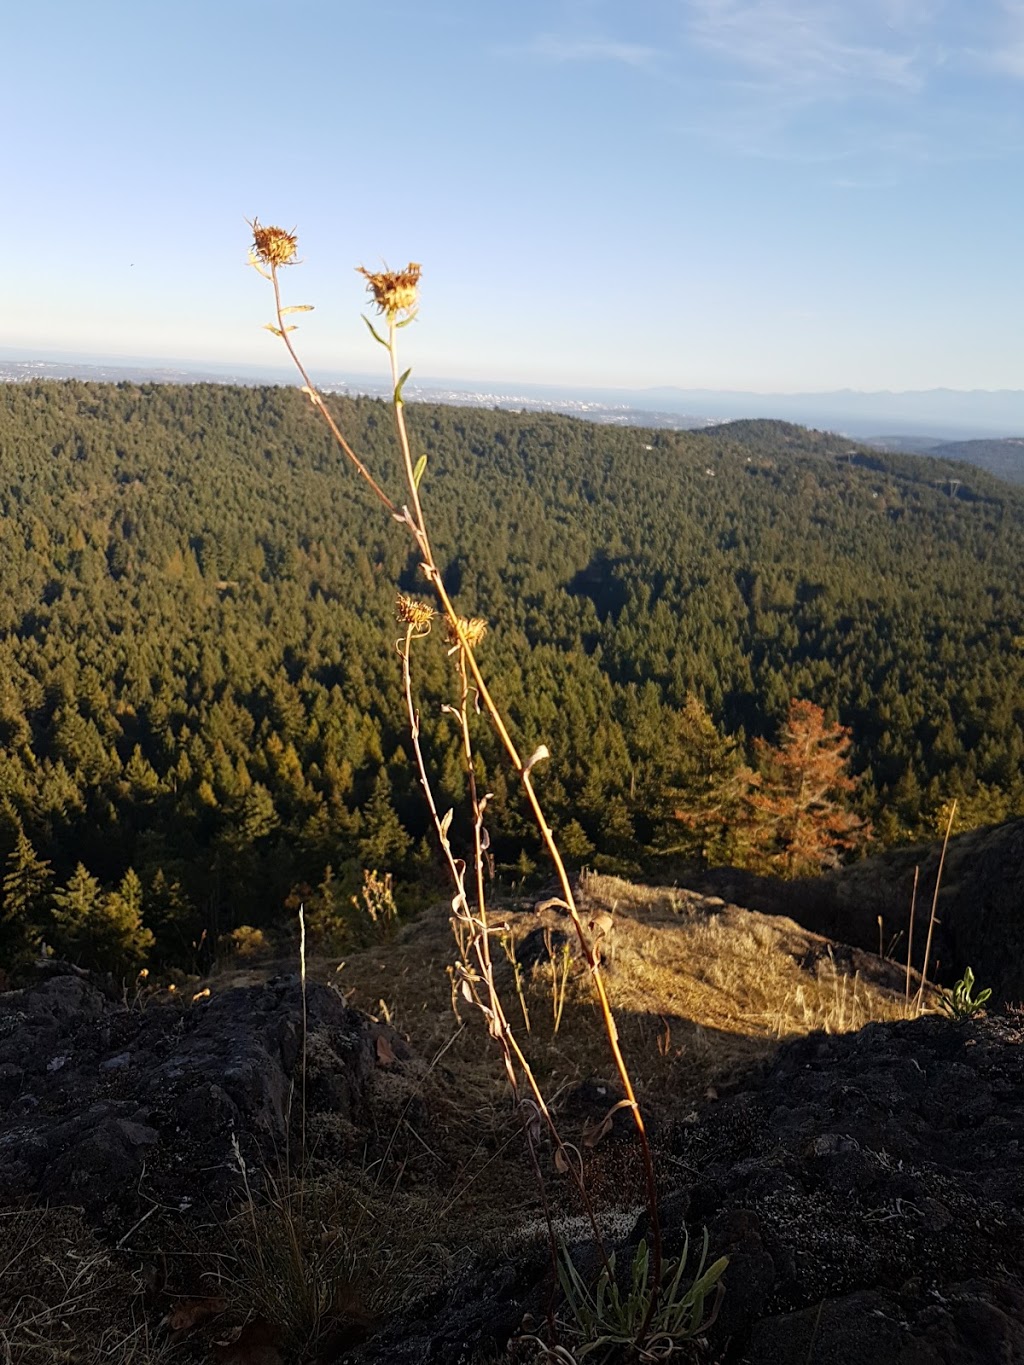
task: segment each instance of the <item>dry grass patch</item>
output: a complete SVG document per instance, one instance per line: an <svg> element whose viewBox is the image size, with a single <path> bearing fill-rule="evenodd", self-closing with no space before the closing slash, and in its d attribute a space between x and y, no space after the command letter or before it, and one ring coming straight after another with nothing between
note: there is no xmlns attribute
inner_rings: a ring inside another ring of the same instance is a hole
<svg viewBox="0 0 1024 1365"><path fill-rule="evenodd" d="M581 884L581 900L600 935L607 988L641 1099L656 1128L671 1127L703 1100L771 1056L780 1040L818 1030L849 1031L872 1021L904 1017L902 968L834 945L787 920L751 912L685 891L639 886L616 878L590 875ZM351 954L339 972L329 963L312 964L311 971L333 978L351 1004L390 1021L407 1037L418 1060L381 1075L378 1090L378 1152L386 1144L388 1167L401 1163L403 1188L427 1181L473 1215L462 1225L466 1238L499 1236L541 1214L497 1052L473 1013L455 1014L447 968L453 953L446 914L440 907L401 929L391 943ZM570 1141L587 1149L602 1114L587 1086L597 1079L614 1098L614 1075L587 971L575 948L571 925L557 905L518 902L497 908L494 920L507 926L505 955L495 949L496 973L511 1020ZM629 1147L601 1145L586 1156L597 1184L627 1203L639 1192ZM568 1188L563 1202L555 1179L555 1203L575 1213Z"/></svg>
<svg viewBox="0 0 1024 1365"><path fill-rule="evenodd" d="M616 976L625 980L616 1005L675 1014L703 1027L766 1042L820 1030L831 1033L854 1031L875 1020L886 1021L905 1017L902 968L866 953L837 946L782 917L765 915L686 891L646 888L611 877L590 875L585 880L587 899L616 915Z"/></svg>
<svg viewBox="0 0 1024 1365"><path fill-rule="evenodd" d="M0 1212L0 1365L92 1365L99 1360L114 1365L171 1365L171 1345L146 1318L146 1287L140 1274L129 1267L116 1251L103 1245L83 1223L78 1210L65 1208L27 1210L15 1209Z"/></svg>

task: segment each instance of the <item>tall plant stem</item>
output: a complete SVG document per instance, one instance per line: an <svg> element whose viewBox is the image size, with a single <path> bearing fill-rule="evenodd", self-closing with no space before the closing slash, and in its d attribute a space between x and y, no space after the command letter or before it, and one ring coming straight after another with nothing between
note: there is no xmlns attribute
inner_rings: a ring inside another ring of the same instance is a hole
<svg viewBox="0 0 1024 1365"><path fill-rule="evenodd" d="M662 1272L662 1239L657 1207L657 1189L652 1155L644 1121L624 1056L599 961L584 927L564 862L532 782L531 766L523 761L481 673L459 617L445 587L426 534L404 414L404 404L398 391L399 369L394 321L389 327L389 350L395 393L394 409L396 432L402 452L412 509L409 521L422 554L424 570L456 634L461 655L469 669L481 703L494 726L525 791L534 818L557 877L566 906L590 973L617 1074L633 1118L640 1144L651 1223L653 1296L650 1317L653 1313Z"/></svg>
<svg viewBox="0 0 1024 1365"><path fill-rule="evenodd" d="M909 1012L912 963L912 953L914 929L914 921L918 888L920 867L915 864L912 892L909 915L905 994L905 1003Z"/></svg>
<svg viewBox="0 0 1024 1365"><path fill-rule="evenodd" d="M523 1051L509 1022L495 984L489 945L490 928L488 923L482 871L482 811L476 797L475 776L471 774L477 865L477 918L471 916L465 889L465 865L454 856L444 822L439 814L419 741L420 732L419 715L413 698L411 672L411 645L413 640L425 636L429 628L420 630L409 624L404 642L399 642L398 651L402 660L403 689L415 762L430 814L456 890L452 908L456 918L463 923L468 919L473 931L470 942L487 992L487 1006L480 1011L487 1017L490 1032L498 1041L513 1095L520 1095L516 1064L525 1080L537 1110L549 1131L556 1151L563 1154L565 1165L577 1189L603 1261L609 1263L594 1209L581 1172L567 1153L571 1150L563 1140L529 1061ZM472 751L465 711L468 692L463 672L462 711L464 743L471 763ZM531 1159L540 1177L528 1123L524 1120ZM549 1201L541 1179L541 1192L546 1212ZM475 989L467 974L464 979Z"/></svg>
<svg viewBox="0 0 1024 1365"><path fill-rule="evenodd" d="M930 955L934 928L936 922L938 902L946 855L957 808L957 802L955 798L951 806L939 861L928 926L920 984L917 996L916 1010L918 1017L923 1007L924 995L927 978L928 963Z"/></svg>
<svg viewBox="0 0 1024 1365"><path fill-rule="evenodd" d="M661 1281L663 1256L661 1227L657 1207L657 1187L649 1138L620 1042L597 955L587 935L561 854L532 782L531 769L539 755L524 763L481 673L461 621L442 580L427 534L399 387L400 382L395 315L389 315L387 341L393 385L395 427L403 461L410 506L398 509L352 450L312 384L292 344L283 317L276 267L271 268L279 333L304 383L305 391L324 418L336 442L392 517L408 526L421 553L423 571L434 590L458 642L481 703L491 721L526 794L527 801L556 874L560 889L591 977L614 1065L637 1131L643 1165L648 1209L651 1222L651 1300L637 1341L642 1341L655 1310Z"/></svg>
<svg viewBox="0 0 1024 1365"><path fill-rule="evenodd" d="M458 711L473 821L474 855L474 878L478 913L482 927L482 950L489 977L494 973L490 953L489 929L484 876L484 810L478 795L468 714L469 689L464 650L458 645L458 672L460 683L460 702Z"/></svg>

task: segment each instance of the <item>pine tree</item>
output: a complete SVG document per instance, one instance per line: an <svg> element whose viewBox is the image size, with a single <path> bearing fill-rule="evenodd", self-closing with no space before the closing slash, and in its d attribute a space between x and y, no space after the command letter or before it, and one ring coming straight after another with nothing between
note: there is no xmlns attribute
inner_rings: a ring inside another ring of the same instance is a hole
<svg viewBox="0 0 1024 1365"><path fill-rule="evenodd" d="M247 847L270 834L280 824L271 793L263 784L255 782L242 799L237 826L237 839L240 846Z"/></svg>
<svg viewBox="0 0 1024 1365"><path fill-rule="evenodd" d="M161 868L157 868L145 890L146 920L154 935L159 954L168 961L180 961L189 944L198 936L199 928L197 911L177 880L170 879Z"/></svg>
<svg viewBox="0 0 1024 1365"><path fill-rule="evenodd" d="M37 951L48 925L51 907L52 874L49 862L39 857L24 830L19 826L14 846L7 858L3 886L3 909L0 915L0 944L5 962L10 963Z"/></svg>
<svg viewBox="0 0 1024 1365"><path fill-rule="evenodd" d="M135 970L143 964L153 945L153 935L142 923L143 886L134 870L129 868L115 891L104 894L97 881L80 862L65 886L53 895L57 944L61 952L87 966L119 975Z"/></svg>
<svg viewBox="0 0 1024 1365"><path fill-rule="evenodd" d="M102 897L101 885L80 862L65 885L53 893L53 912L55 947L61 956L80 962L87 958Z"/></svg>
<svg viewBox="0 0 1024 1365"><path fill-rule="evenodd" d="M651 850L657 853L680 855L710 867L736 860L737 832L745 786L738 742L719 731L703 703L691 693L679 714L675 734L669 741L669 754L666 760L666 781L657 806L658 817Z"/></svg>
<svg viewBox="0 0 1024 1365"><path fill-rule="evenodd" d="M349 909L351 898L339 884L332 867L328 864L318 887L303 898L305 902L305 919L308 932L317 949L329 954L340 951L351 936L351 929Z"/></svg>
<svg viewBox="0 0 1024 1365"><path fill-rule="evenodd" d="M134 800L143 801L151 799L159 790L159 777L155 770L145 757L140 746L136 744L128 761L124 767L124 779Z"/></svg>
<svg viewBox="0 0 1024 1365"><path fill-rule="evenodd" d="M585 864L594 856L595 848L578 820L572 819L558 830L558 843L560 851L567 864L573 867L579 867Z"/></svg>
<svg viewBox="0 0 1024 1365"><path fill-rule="evenodd" d="M392 805L390 780L385 769L381 770L375 782L370 800L363 808L363 833L358 842L358 855L364 868L391 872L404 861L412 840L401 823Z"/></svg>
<svg viewBox="0 0 1024 1365"><path fill-rule="evenodd" d="M107 893L100 905L90 950L98 965L119 975L136 970L144 964L153 946L153 934L144 926L142 917L143 893L141 882L134 869L128 868L116 891Z"/></svg>

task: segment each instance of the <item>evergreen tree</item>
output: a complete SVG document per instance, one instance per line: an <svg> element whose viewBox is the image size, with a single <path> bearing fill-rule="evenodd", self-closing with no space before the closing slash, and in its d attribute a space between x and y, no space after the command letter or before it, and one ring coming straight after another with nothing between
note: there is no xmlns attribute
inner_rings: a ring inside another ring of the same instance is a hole
<svg viewBox="0 0 1024 1365"><path fill-rule="evenodd" d="M737 741L720 733L702 701L690 693L678 717L666 748L666 780L657 806L658 817L651 850L659 854L679 855L705 867L738 861L739 850L737 833L745 788L740 749Z"/></svg>
<svg viewBox="0 0 1024 1365"><path fill-rule="evenodd" d="M57 945L61 952L89 967L121 976L138 969L145 961L153 945L153 935L142 923L143 887L135 871L129 867L116 890L103 893L97 880L80 862L65 886L53 894Z"/></svg>
<svg viewBox="0 0 1024 1365"><path fill-rule="evenodd" d="M306 926L312 942L318 950L329 954L340 952L351 939L351 891L346 892L339 884L332 867L328 864L317 888L304 896Z"/></svg>
<svg viewBox="0 0 1024 1365"><path fill-rule="evenodd" d="M261 783L255 782L247 791L241 801L237 823L232 833L232 839L239 847L248 848L270 834L280 823L275 807L272 793Z"/></svg>
<svg viewBox="0 0 1024 1365"><path fill-rule="evenodd" d="M357 843L358 856L364 868L379 871L394 871L402 865L411 845L411 838L401 823L392 803L391 784L386 769L382 769L376 779L370 800L363 808L363 832Z"/></svg>
<svg viewBox="0 0 1024 1365"><path fill-rule="evenodd" d="M138 970L145 962L153 946L154 938L150 930L144 926L142 917L143 893L141 882L134 869L128 868L116 890L107 893L100 903L91 937L90 950L97 964L119 976Z"/></svg>
<svg viewBox="0 0 1024 1365"><path fill-rule="evenodd" d="M580 823L575 819L571 819L557 831L557 841L560 852L568 865L577 868L583 866L593 856L595 849Z"/></svg>
<svg viewBox="0 0 1024 1365"><path fill-rule="evenodd" d="M169 963L177 963L183 960L191 943L197 938L200 931L197 911L179 881L169 878L159 866L150 879L145 892L146 920L155 940L154 947L160 958Z"/></svg>
<svg viewBox="0 0 1024 1365"><path fill-rule="evenodd" d="M102 891L98 881L83 864L79 863L65 885L53 892L53 912L55 947L60 955L76 962L83 962L94 946L92 940L100 914Z"/></svg>
<svg viewBox="0 0 1024 1365"><path fill-rule="evenodd" d="M48 927L50 917L52 874L49 862L39 857L24 830L19 827L14 846L7 858L3 886L3 910L0 919L0 946L5 964L11 964L38 950Z"/></svg>

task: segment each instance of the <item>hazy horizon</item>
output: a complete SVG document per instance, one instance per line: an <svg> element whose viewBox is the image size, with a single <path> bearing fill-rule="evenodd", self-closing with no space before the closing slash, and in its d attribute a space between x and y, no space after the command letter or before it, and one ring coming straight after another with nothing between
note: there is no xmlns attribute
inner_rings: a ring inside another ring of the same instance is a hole
<svg viewBox="0 0 1024 1365"><path fill-rule="evenodd" d="M1015 437L1024 432L1024 390L980 390L860 391L849 389L794 393L758 393L754 391L540 384L495 378L479 381L457 376L421 376L408 382L405 392L408 400L563 412L601 422L620 422L641 426L697 427L746 418L783 420L861 438L905 436L939 441ZM123 357L71 353L27 356L15 348L0 347L0 380L83 378L109 383L121 380L183 383L201 382L296 385L296 373L288 368L237 363L221 365L168 357ZM311 368L313 380L326 390L346 390L385 398L391 390L386 375Z"/></svg>
<svg viewBox="0 0 1024 1365"><path fill-rule="evenodd" d="M714 387L678 384L560 383L554 380L532 380L497 374L476 377L458 374L422 374L409 380L410 385L463 384L475 388L491 385L569 392L652 394L711 394L774 397L805 397L849 395L865 396L919 396L946 394L1024 395L1024 382L1021 387L991 387L959 388L941 385L912 389L881 388L871 389L843 385L821 388L795 388L759 389L723 385ZM47 350L4 345L0 347L0 361L29 364L59 363L131 368L163 368L199 372L206 369L249 375L279 375L282 383L297 383L296 371L288 363L260 363L239 358L215 360L173 355L109 353L68 349ZM338 381L346 377L385 387L388 381L384 372L357 371L336 366L312 365L311 369L323 374L332 373Z"/></svg>

